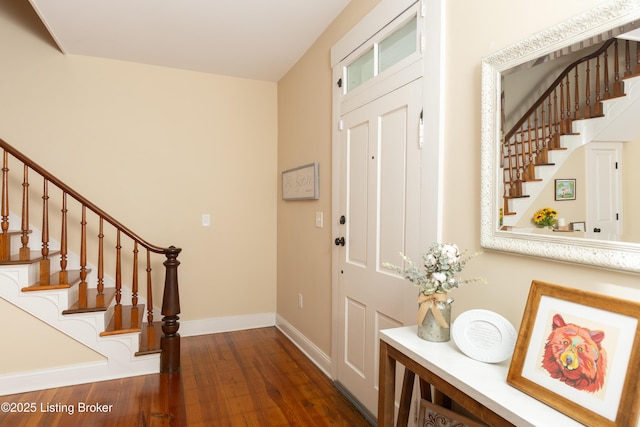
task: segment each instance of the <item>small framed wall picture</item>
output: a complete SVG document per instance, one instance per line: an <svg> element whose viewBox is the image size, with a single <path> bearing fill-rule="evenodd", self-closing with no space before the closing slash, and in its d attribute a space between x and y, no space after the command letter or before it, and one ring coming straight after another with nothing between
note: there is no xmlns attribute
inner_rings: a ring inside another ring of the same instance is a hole
<svg viewBox="0 0 640 427"><path fill-rule="evenodd" d="M576 200L576 179L555 179L555 200L557 201Z"/></svg>
<svg viewBox="0 0 640 427"><path fill-rule="evenodd" d="M291 169L282 172L282 200L315 200L319 199L318 166L318 162L314 162L306 165Z"/></svg>
<svg viewBox="0 0 640 427"><path fill-rule="evenodd" d="M574 231L582 231L582 232L586 231L586 223L584 222L571 222L570 225L571 230Z"/></svg>

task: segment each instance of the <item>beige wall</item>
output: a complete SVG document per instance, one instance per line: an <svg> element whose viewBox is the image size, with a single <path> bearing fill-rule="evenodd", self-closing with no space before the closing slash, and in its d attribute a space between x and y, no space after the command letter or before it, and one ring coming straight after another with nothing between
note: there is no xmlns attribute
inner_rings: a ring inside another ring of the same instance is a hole
<svg viewBox="0 0 640 427"><path fill-rule="evenodd" d="M337 25L332 26L296 66L279 82L279 170L317 160L321 165L321 199L316 202L278 202L278 313L309 338L327 354L331 354L331 280L330 275L332 247L330 229L330 172L331 130L330 77L329 52L332 44L346 32L344 26L373 6L370 2L352 1ZM475 1L469 0L449 0L444 2L446 10L446 77L444 93L445 101L444 205L443 238L473 251L479 249L480 197L479 191L481 58L599 4L598 0L542 1L527 9L524 20L521 3L504 0ZM637 275L496 252L487 251L468 265L465 275L487 277L489 284L471 284L453 293L456 301L454 315L473 308L484 308L499 312L519 327L531 280L537 279L635 299L639 298ZM314 229L313 213L317 209L325 212L325 229ZM297 295L300 291L305 295L305 308L297 309ZM311 296L314 306L308 307Z"/></svg>
<svg viewBox="0 0 640 427"><path fill-rule="evenodd" d="M6 334L7 342L17 344L11 347L11 351L0 351L0 374L8 374L28 371L50 367L57 367L102 361L104 357L67 336L60 333L48 325L0 298L0 311L5 318L10 319L11 325L20 324L20 327L7 328Z"/></svg>
<svg viewBox="0 0 640 427"><path fill-rule="evenodd" d="M623 152L622 156L623 166L623 188L623 236L624 241L640 242L640 224L638 224L638 218L640 218L640 198L637 197L637 189L640 182L640 170L632 159L636 159L640 158L640 137L629 143L623 144Z"/></svg>
<svg viewBox="0 0 640 427"><path fill-rule="evenodd" d="M3 2L0 6L0 100L0 137L16 147L147 240L161 246L175 245L183 248L179 270L182 321L259 313L276 313L277 85L273 83L226 77L96 58L62 55L43 34L34 13L15 2ZM211 213L212 226L204 229L200 224L202 213ZM14 337L18 343L30 334L23 330ZM161 295L156 295L156 304L160 305ZM0 311L8 304L0 301ZM66 340L59 348L67 348ZM17 352L12 357L23 357Z"/></svg>

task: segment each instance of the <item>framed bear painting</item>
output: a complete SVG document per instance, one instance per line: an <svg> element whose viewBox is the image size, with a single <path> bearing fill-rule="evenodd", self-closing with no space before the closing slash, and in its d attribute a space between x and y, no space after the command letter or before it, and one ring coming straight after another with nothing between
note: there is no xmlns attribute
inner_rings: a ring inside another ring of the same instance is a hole
<svg viewBox="0 0 640 427"><path fill-rule="evenodd" d="M640 369L640 303L534 280L531 286L523 318L507 378L509 384L582 423L589 426L637 426L640 407L640 398L638 376Z"/></svg>

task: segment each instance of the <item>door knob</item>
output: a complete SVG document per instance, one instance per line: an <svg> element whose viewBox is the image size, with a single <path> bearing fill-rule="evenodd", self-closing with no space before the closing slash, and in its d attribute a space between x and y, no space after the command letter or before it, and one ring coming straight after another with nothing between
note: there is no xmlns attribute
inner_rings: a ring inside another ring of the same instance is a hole
<svg viewBox="0 0 640 427"><path fill-rule="evenodd" d="M596 233L602 232L601 231L601 229L599 228L595 228L592 230Z"/></svg>
<svg viewBox="0 0 640 427"><path fill-rule="evenodd" d="M343 246L345 245L345 241L344 237L340 237L335 239L335 245L338 246Z"/></svg>

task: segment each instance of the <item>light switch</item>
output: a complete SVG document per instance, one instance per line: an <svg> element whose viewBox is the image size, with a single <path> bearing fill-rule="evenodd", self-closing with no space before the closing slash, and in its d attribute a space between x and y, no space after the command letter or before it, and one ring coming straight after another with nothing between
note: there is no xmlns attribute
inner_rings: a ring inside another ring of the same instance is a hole
<svg viewBox="0 0 640 427"><path fill-rule="evenodd" d="M316 212L315 215L315 226L318 228L323 228L323 212Z"/></svg>
<svg viewBox="0 0 640 427"><path fill-rule="evenodd" d="M209 227L211 223L210 220L210 214L202 214L202 226L205 227Z"/></svg>

